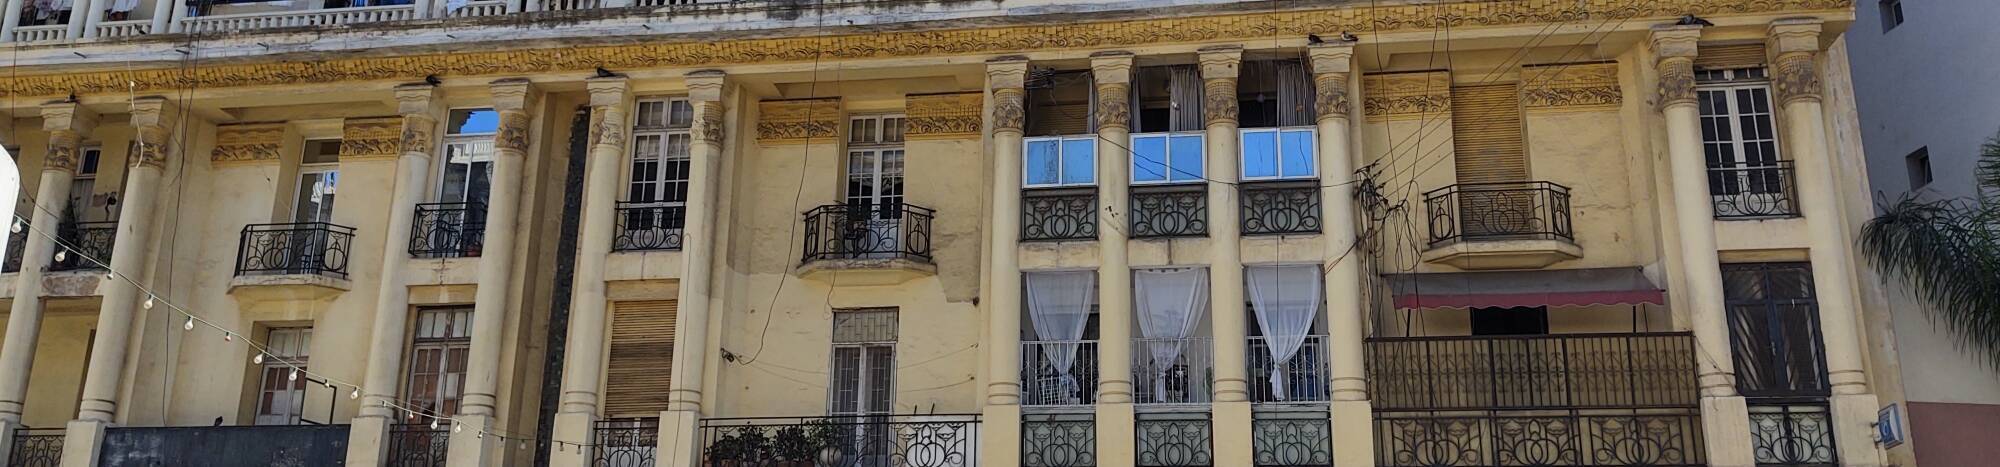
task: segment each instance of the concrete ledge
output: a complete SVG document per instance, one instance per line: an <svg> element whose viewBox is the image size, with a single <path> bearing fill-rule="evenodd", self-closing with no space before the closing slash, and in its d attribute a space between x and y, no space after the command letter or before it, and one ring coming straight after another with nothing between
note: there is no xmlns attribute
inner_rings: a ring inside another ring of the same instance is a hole
<svg viewBox="0 0 2000 467"><path fill-rule="evenodd" d="M80 270L76 271L45 272L42 282L43 298L65 298L102 296L105 283L103 270ZM18 273L0 274L0 299L9 299L16 296L14 291Z"/></svg>
<svg viewBox="0 0 2000 467"><path fill-rule="evenodd" d="M1421 257L1424 262L1448 265L1467 270L1526 269L1539 269L1564 261L1577 259L1583 256L1581 248L1567 240L1535 239L1519 240L1490 240L1462 241L1431 248L1423 253Z"/></svg>
<svg viewBox="0 0 2000 467"><path fill-rule="evenodd" d="M328 299L350 290L352 285L349 280L329 277L316 274L276 274L272 275L239 275L231 279L228 293L240 301L249 302L284 300L315 300Z"/></svg>
<svg viewBox="0 0 2000 467"><path fill-rule="evenodd" d="M923 277L936 275L936 265L929 262L904 258L868 258L864 259L833 259L809 261L796 268L794 273L804 279L839 285L867 286L895 285Z"/></svg>

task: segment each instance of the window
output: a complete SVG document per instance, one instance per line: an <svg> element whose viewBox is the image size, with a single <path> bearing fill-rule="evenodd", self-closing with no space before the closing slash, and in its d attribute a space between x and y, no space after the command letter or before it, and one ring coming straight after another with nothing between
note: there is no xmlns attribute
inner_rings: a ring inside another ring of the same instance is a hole
<svg viewBox="0 0 2000 467"><path fill-rule="evenodd" d="M446 135L444 139L444 159L437 201L444 203L483 203L487 200L490 189L494 153L493 138L498 126L498 113L490 109L455 109L450 111Z"/></svg>
<svg viewBox="0 0 2000 467"><path fill-rule="evenodd" d="M829 412L833 415L867 415L888 414L893 412L894 355L898 332L897 312L893 309L870 309L866 310L841 310L834 313L832 339L833 343L832 384Z"/></svg>
<svg viewBox="0 0 2000 467"><path fill-rule="evenodd" d="M1523 118L1519 100L1518 83L1454 86L1450 90L1456 180L1459 184L1527 182L1529 173L1525 151ZM1491 209L1490 204L1468 203L1469 198L1460 198L1461 207L1478 211Z"/></svg>
<svg viewBox="0 0 2000 467"><path fill-rule="evenodd" d="M1294 59L1275 60L1247 60L1241 63L1238 93L1240 128L1298 127L1315 125L1315 88L1302 60Z"/></svg>
<svg viewBox="0 0 2000 467"><path fill-rule="evenodd" d="M1744 193L1770 193L1783 191L1782 180L1769 175L1776 172L1732 169L1777 168L1779 164L1779 151L1776 139L1769 87L1764 67L1727 69L1705 69L1697 72L1697 79L1701 83L1697 90L1704 150L1707 165L1710 169L1710 193L1714 196L1726 196Z"/></svg>
<svg viewBox="0 0 2000 467"><path fill-rule="evenodd" d="M846 200L850 206L880 206L880 216L886 219L900 216L903 197L904 161L903 135L906 121L902 115L858 116L850 120L847 173Z"/></svg>
<svg viewBox="0 0 2000 467"><path fill-rule="evenodd" d="M1093 133L1095 129L1094 108L1096 99L1094 81L1090 70L1057 71L1045 69L1034 69L1029 72L1024 85L1025 90L1026 124L1024 135L1030 137L1080 135Z"/></svg>
<svg viewBox="0 0 2000 467"><path fill-rule="evenodd" d="M101 162L102 150L98 147L87 147L79 150L80 157L77 163L77 172L72 181L69 192L69 210L75 218L84 222L104 220L94 208L104 206L107 211L111 208L102 200L96 198L96 181Z"/></svg>
<svg viewBox="0 0 2000 467"><path fill-rule="evenodd" d="M1203 180L1204 155L1202 101L1202 84L1198 70L1194 65L1140 67L1134 74L1131 88L1132 122L1130 177L1133 184L1194 182Z"/></svg>
<svg viewBox="0 0 2000 467"><path fill-rule="evenodd" d="M1265 128L1261 129L1246 129L1241 131L1241 146L1242 150L1241 175L1244 180L1316 178L1315 131L1311 128Z"/></svg>
<svg viewBox="0 0 2000 467"><path fill-rule="evenodd" d="M299 179L294 202L294 223L324 223L331 222L338 178L338 156L341 142L337 140L307 140L304 146L305 152L301 162Z"/></svg>
<svg viewBox="0 0 2000 467"><path fill-rule="evenodd" d="M1134 135L1131 143L1132 153L1131 182L1135 184L1196 182L1203 181L1204 153L1204 139L1202 134L1156 134Z"/></svg>
<svg viewBox="0 0 2000 467"><path fill-rule="evenodd" d="M1824 396L1828 390L1814 285L1810 265L1802 263L1761 263L1757 264L1726 264L1721 268L1739 392L1748 397Z"/></svg>
<svg viewBox="0 0 2000 467"><path fill-rule="evenodd" d="M470 306L419 309L416 321L416 331L412 338L410 361L407 366L406 389L407 404L422 413L446 416L457 414L463 389L470 342L469 334L473 311Z"/></svg>
<svg viewBox="0 0 2000 467"><path fill-rule="evenodd" d="M307 378L303 376L293 378L292 369L309 370L308 364L312 333L312 328L308 327L271 328L267 333L264 345L268 350L259 368L260 379L258 389L255 425L290 425L299 424L302 416Z"/></svg>
<svg viewBox="0 0 2000 467"><path fill-rule="evenodd" d="M1934 179L1927 147L1922 147L1906 156L1905 161L1911 190L1920 189L1931 183Z"/></svg>
<svg viewBox="0 0 2000 467"><path fill-rule="evenodd" d="M1095 185L1095 154L1096 140L1094 136L1056 137L1032 138L1023 141L1026 154L1024 158L1024 187L1084 186Z"/></svg>
<svg viewBox="0 0 2000 467"><path fill-rule="evenodd" d="M658 206L680 206L685 204L689 181L692 108L691 103L684 98L651 98L640 100L634 125L630 179L626 200L636 204Z"/></svg>
<svg viewBox="0 0 2000 467"><path fill-rule="evenodd" d="M1879 7L1883 30L1885 33L1895 28L1904 22L1904 15L1900 0L1879 0Z"/></svg>
<svg viewBox="0 0 2000 467"><path fill-rule="evenodd" d="M1470 310L1472 332L1474 336L1528 335L1549 334L1548 309L1545 305L1532 307L1475 307Z"/></svg>

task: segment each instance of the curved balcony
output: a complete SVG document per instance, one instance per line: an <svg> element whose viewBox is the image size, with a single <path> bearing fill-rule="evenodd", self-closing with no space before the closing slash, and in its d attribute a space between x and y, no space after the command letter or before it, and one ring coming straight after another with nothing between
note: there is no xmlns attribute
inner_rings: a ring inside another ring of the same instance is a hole
<svg viewBox="0 0 2000 467"><path fill-rule="evenodd" d="M330 292L349 291L348 267L355 230L351 227L316 222L310 223L258 224L247 225L241 231L234 278L231 283L232 295L247 287L254 296L247 297L255 300L308 299L323 298Z"/></svg>
<svg viewBox="0 0 2000 467"><path fill-rule="evenodd" d="M486 209L482 203L423 203L417 205L409 247L410 254L417 258L444 258L479 257L483 249Z"/></svg>
<svg viewBox="0 0 2000 467"><path fill-rule="evenodd" d="M1583 253L1574 242L1569 188L1543 180L1525 182L1469 183L1453 185L1426 192L1425 201L1430 236L1429 249L1423 253L1423 261L1450 265L1463 269L1534 269L1581 257Z"/></svg>
<svg viewBox="0 0 2000 467"><path fill-rule="evenodd" d="M936 269L932 261L931 222L935 212L931 209L902 203L876 205L856 204L837 204L821 206L805 213L804 253L799 271L800 277L830 279L835 271L849 273L840 275L840 283L851 285L883 285L899 283L921 276L934 274Z"/></svg>

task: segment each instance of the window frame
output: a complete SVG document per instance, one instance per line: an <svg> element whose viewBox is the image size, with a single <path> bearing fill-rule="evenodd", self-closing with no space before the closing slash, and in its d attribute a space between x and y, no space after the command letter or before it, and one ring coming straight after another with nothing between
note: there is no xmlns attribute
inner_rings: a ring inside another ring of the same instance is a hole
<svg viewBox="0 0 2000 467"><path fill-rule="evenodd" d="M258 367L259 380L255 390L255 406L252 413L252 424L257 425L298 425L302 423L308 378L302 376L296 380L289 380L289 369L295 366L303 371L310 368L310 345L313 329L312 325L272 327L264 330L264 348L277 350L273 342L280 333L297 333L291 338L298 346L297 353L270 352ZM296 396L288 408L297 412L268 415L286 417L285 423L266 423L266 395L285 391ZM285 377L290 388L276 391L269 389L273 377Z"/></svg>
<svg viewBox="0 0 2000 467"><path fill-rule="evenodd" d="M497 110L491 107L454 107L446 111L445 127L437 149L438 165L430 198L436 202L443 203L477 203L484 204L486 200L474 200L470 198L473 165L484 163L487 183L487 195L490 199L492 187L492 174L497 158L497 149L494 145L494 139L497 134L497 124L495 131L463 133L456 132L451 126L449 115L453 112L463 110L474 112L483 111L494 112L497 118ZM467 166L467 177L457 199L447 199L445 195L448 176L454 163L451 159L453 147L468 148L484 148L483 154L473 151L462 149L470 154L469 161L463 164Z"/></svg>
<svg viewBox="0 0 2000 467"><path fill-rule="evenodd" d="M1919 190L1927 187L1935 181L1934 170L1927 146L1923 146L1905 156L1905 166L1909 184L1908 190Z"/></svg>
<svg viewBox="0 0 2000 467"><path fill-rule="evenodd" d="M418 412L429 410L431 415L452 416L462 407L466 380L469 376L466 371L459 372L455 387L447 388L452 351L462 349L466 354L468 370L469 365L473 309L472 305L451 305L447 306L420 307L411 318L411 330L406 342L406 361L401 375L400 393L405 404ZM436 378L435 393L426 395L427 406L419 406L416 390L419 350L434 349L439 351L438 371L427 375ZM459 325L449 329L445 337L424 337L423 322L426 314L436 313L449 315L463 311L465 320L459 322L455 316L446 316L452 323ZM436 410L444 406L446 400L453 400L454 406L444 411ZM456 336L462 330L464 336ZM453 393L451 397L446 397L446 393Z"/></svg>
<svg viewBox="0 0 2000 467"><path fill-rule="evenodd" d="M1882 31L1886 34L1904 23L1906 18L1903 11L1901 0L1878 0L1878 6L1882 24Z"/></svg>
<svg viewBox="0 0 2000 467"><path fill-rule="evenodd" d="M1699 75L1720 77L1698 82L1696 89L1697 96L1711 92L1720 93L1729 107L1726 114L1710 114L1698 108L1698 119L1720 119L1728 124L1730 136L1727 140L1710 141L1706 134L1702 135L1704 166L1710 169L1738 169L1727 173L1734 174L1733 189L1718 193L1712 185L1709 191L1712 197L1732 196L1744 193L1768 193L1772 187L1752 179L1750 169L1780 169L1785 158L1776 99L1766 69L1761 66L1729 69L1701 70ZM1764 117L1767 127L1761 129L1770 133L1770 139L1746 137L1742 119ZM1727 144L1731 150L1731 163L1718 165L1708 161L1707 147L1712 144ZM1740 90L1761 93L1767 110L1763 112L1744 111L1746 103L1740 99ZM1753 163L1749 160L1750 147L1766 142L1771 146L1767 161ZM1718 180L1711 175L1711 182ZM1724 187L1733 186L1726 182Z"/></svg>
<svg viewBox="0 0 2000 467"><path fill-rule="evenodd" d="M854 158L864 153L872 156L872 172L868 174L877 192L864 197L870 201L862 204L869 206L902 205L908 197L904 184L907 179L907 117L900 113L887 113L854 116L848 119L848 136L841 169L844 182L841 186L841 200L848 205L856 205L857 198L853 190L855 177L854 168ZM897 188L895 195L883 195L883 187L887 186L887 154L894 152L898 161L895 175ZM893 119L902 130L895 141L887 141L889 124ZM864 139L854 131L856 123L871 122L868 137ZM900 210L894 214L884 211L883 216L900 216ZM892 204L884 204L883 199L895 198Z"/></svg>
<svg viewBox="0 0 2000 467"><path fill-rule="evenodd" d="M686 190L691 181L693 141L692 137L693 103L688 96L649 96L635 99L630 123L632 130L630 145L626 155L624 192L620 196L634 207L673 207L686 205ZM658 102L662 107L662 124L658 126L640 126L644 105ZM639 141L648 137L657 137L660 141L657 154L641 156ZM677 125L673 120L675 105L687 105L689 119L686 123ZM635 195L643 184L650 184L655 199L641 200ZM675 155L671 143L677 137L682 137L687 154ZM671 168L677 162L685 164L686 169L681 171L678 178ZM641 170L641 164L650 163L653 170ZM637 180L643 173L650 176L651 180Z"/></svg>
<svg viewBox="0 0 2000 467"><path fill-rule="evenodd" d="M835 310L835 313L883 313L889 315L897 328L896 340L867 340L851 342L841 342L837 328L832 330L828 355L829 363L826 411L831 416L878 416L894 414L895 410L897 355L897 344L900 337L900 312L895 308L864 308L856 309ZM843 349L854 349L857 353L857 383L855 387L855 412L845 412L838 410L840 385L839 381L841 369L839 353ZM869 394L876 387L870 379L870 371L878 369L871 365L871 356L887 351L888 357L885 380L887 400L884 407L870 407ZM828 325L838 321L833 319Z"/></svg>
<svg viewBox="0 0 2000 467"><path fill-rule="evenodd" d="M96 207L95 198L98 187L96 186L100 173L103 160L102 145L81 146L77 151L76 170L66 197L69 208L79 222L89 222L92 212L89 208ZM76 196L80 187L84 190L80 199Z"/></svg>
<svg viewBox="0 0 2000 467"><path fill-rule="evenodd" d="M1319 155L1317 149L1317 128L1313 126L1291 126L1289 127L1276 127L1244 128L1239 130L1238 141L1239 180L1244 181L1311 180L1319 178ZM1254 133L1270 133L1274 135L1274 156L1277 176L1251 176L1247 174L1248 165L1247 137ZM1311 152L1309 173L1302 175L1286 175L1285 158L1284 133L1302 132L1308 135L1307 140L1312 142L1306 146Z"/></svg>
<svg viewBox="0 0 2000 467"><path fill-rule="evenodd" d="M1021 186L1025 189L1097 186L1098 180L1098 156L1096 146L1097 134L1083 135L1051 136L1024 138L1022 142L1021 175ZM1052 184L1040 184L1030 183L1029 161L1027 156L1029 148L1037 142L1054 142L1056 147L1056 182ZM1091 182L1064 183L1067 156L1063 150L1066 143L1073 141L1090 141L1092 162L1089 166L1091 170Z"/></svg>
<svg viewBox="0 0 2000 467"><path fill-rule="evenodd" d="M1207 181L1206 159L1207 153L1205 131L1171 131L1134 134L1130 135L1128 165L1128 183L1133 186L1150 185L1165 185L1203 183ZM1165 140L1165 169L1162 180L1140 180L1140 155L1137 149L1141 138L1161 138ZM1188 176L1180 171L1174 169L1174 142L1179 139L1193 139L1197 141L1196 159L1201 170L1190 179L1175 179L1176 175Z"/></svg>
<svg viewBox="0 0 2000 467"><path fill-rule="evenodd" d="M333 188L336 204L339 174L339 161L310 163L305 162L306 155L302 154L292 190L291 213L291 221L295 223L332 223L332 203L324 203L329 206L321 209L326 213L325 218L321 219L316 214L314 220L306 220L301 218L301 196L307 177L313 175L325 175L329 185ZM338 142L338 138L314 138L306 140L306 142L334 140ZM301 146L302 150L310 144Z"/></svg>
<svg viewBox="0 0 2000 467"><path fill-rule="evenodd" d="M1764 262L1760 263L1726 263L1721 265L1725 294L1729 292L1728 282L1730 273L1756 273L1764 298L1742 298L1725 296L1724 318L1732 351L1732 365L1737 366L1739 378L1734 386L1742 396L1754 398L1822 397L1830 394L1832 383L1826 357L1826 338L1820 319L1817 280L1813 275L1813 265L1807 262ZM1763 383L1754 380L1741 369L1743 356L1735 349L1746 346L1743 340L1752 336L1741 336L1736 327L1740 306L1762 307L1756 312L1765 314L1771 325L1764 339L1783 334L1781 305L1801 305L1806 308L1797 318L1803 321L1815 352L1803 360L1790 353L1791 343L1764 340L1760 349L1776 353L1775 348L1784 348L1783 357L1783 366L1773 368L1776 387L1756 389L1747 386ZM1794 270L1807 281L1802 289L1806 297L1779 298L1772 295L1774 271ZM1814 365L1818 371L1816 387L1804 387L1792 378L1800 364Z"/></svg>

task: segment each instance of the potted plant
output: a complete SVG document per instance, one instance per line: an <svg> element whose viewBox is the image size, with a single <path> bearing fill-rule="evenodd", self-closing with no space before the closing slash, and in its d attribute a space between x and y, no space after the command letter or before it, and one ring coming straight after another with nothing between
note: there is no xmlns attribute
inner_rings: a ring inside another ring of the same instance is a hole
<svg viewBox="0 0 2000 467"><path fill-rule="evenodd" d="M844 433L849 427L836 423L833 419L821 418L808 421L807 435L816 449L817 459L821 465L838 465L840 460L842 443Z"/></svg>

